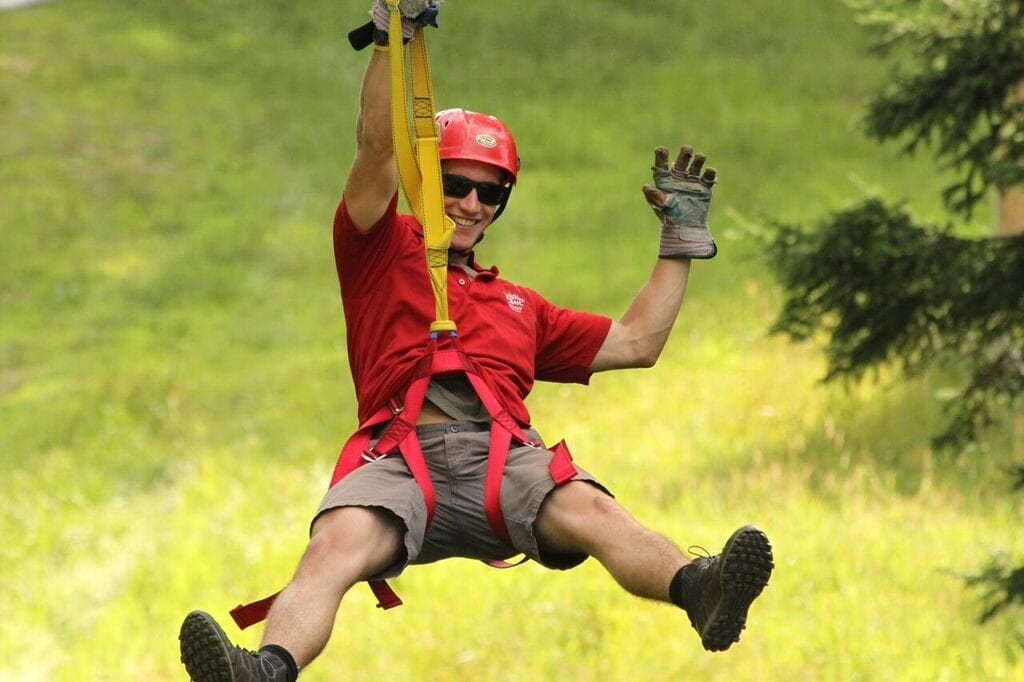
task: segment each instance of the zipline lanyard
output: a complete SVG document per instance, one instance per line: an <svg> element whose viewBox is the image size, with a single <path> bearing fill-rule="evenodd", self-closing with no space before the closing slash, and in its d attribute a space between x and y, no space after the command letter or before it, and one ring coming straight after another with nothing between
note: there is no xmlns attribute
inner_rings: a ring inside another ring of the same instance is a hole
<svg viewBox="0 0 1024 682"><path fill-rule="evenodd" d="M401 17L398 0L387 0L389 11L389 52L390 56L392 137L401 186L411 210L423 227L427 265L435 302L435 320L430 326L430 333L456 332L456 324L449 318L447 290L448 251L455 229L454 221L445 213L438 146L439 138L433 110L433 92L423 26L417 26L411 43L412 113L415 145L410 138L409 111Z"/></svg>

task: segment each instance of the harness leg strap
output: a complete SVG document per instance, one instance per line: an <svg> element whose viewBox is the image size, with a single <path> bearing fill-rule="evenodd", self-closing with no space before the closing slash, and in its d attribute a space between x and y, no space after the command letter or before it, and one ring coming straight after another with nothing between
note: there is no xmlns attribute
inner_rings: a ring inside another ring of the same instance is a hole
<svg viewBox="0 0 1024 682"><path fill-rule="evenodd" d="M488 460L485 480L484 503L485 513L492 528L499 537L510 546L513 544L504 520L500 500L500 491L512 435L508 430L499 426L496 422L492 422L491 436L489 445Z"/></svg>

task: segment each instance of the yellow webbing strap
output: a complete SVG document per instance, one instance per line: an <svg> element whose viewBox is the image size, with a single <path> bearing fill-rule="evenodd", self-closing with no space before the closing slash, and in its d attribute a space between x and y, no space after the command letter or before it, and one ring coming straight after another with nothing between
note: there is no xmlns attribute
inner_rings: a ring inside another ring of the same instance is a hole
<svg viewBox="0 0 1024 682"><path fill-rule="evenodd" d="M448 318L447 283L448 251L455 229L454 223L445 213L438 148L439 138L434 118L432 85L424 36L423 27L417 27L411 46L411 65L413 88L412 112L415 146L410 137L409 114L401 20L397 0L387 0L389 11L389 45L391 76L391 105L393 142L402 188L411 209L423 227L427 266L435 302L435 320L430 326L430 332L456 331L456 324Z"/></svg>

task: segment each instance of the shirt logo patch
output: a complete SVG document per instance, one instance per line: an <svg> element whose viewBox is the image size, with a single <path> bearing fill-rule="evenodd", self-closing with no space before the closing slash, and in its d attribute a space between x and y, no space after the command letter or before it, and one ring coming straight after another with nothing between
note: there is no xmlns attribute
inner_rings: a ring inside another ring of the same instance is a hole
<svg viewBox="0 0 1024 682"><path fill-rule="evenodd" d="M505 295L506 300L510 309L517 313L522 313L525 305L525 298L515 293L507 292Z"/></svg>

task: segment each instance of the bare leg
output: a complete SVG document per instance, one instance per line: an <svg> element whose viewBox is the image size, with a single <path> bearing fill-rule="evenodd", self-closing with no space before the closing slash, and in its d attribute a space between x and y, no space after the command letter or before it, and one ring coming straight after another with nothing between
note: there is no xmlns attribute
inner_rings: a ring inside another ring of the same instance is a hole
<svg viewBox="0 0 1024 682"><path fill-rule="evenodd" d="M309 664L323 649L330 637L341 600L351 586L376 574L391 565L402 550L404 528L399 520L383 510L358 507L345 507L326 512L315 523L310 541L291 582L279 595L270 613L262 643L282 646L290 652L300 668Z"/></svg>
<svg viewBox="0 0 1024 682"><path fill-rule="evenodd" d="M674 544L665 537L642 526L612 498L587 483L576 481L557 488L548 497L541 509L535 524L535 532L542 549L555 552L584 552L597 559L622 587L635 596L669 602L669 586L673 577L688 561Z"/></svg>
<svg viewBox="0 0 1024 682"><path fill-rule="evenodd" d="M745 626L749 607L767 584L774 566L771 547L766 535L754 526L744 526L732 534L720 555L688 561L668 539L643 527L612 499L586 483L572 482L551 493L541 509L534 528L543 549L562 552L585 552L598 559L621 586L634 595L677 604L684 608L705 649L712 651L723 651L738 641ZM674 589L676 598L669 595Z"/></svg>

